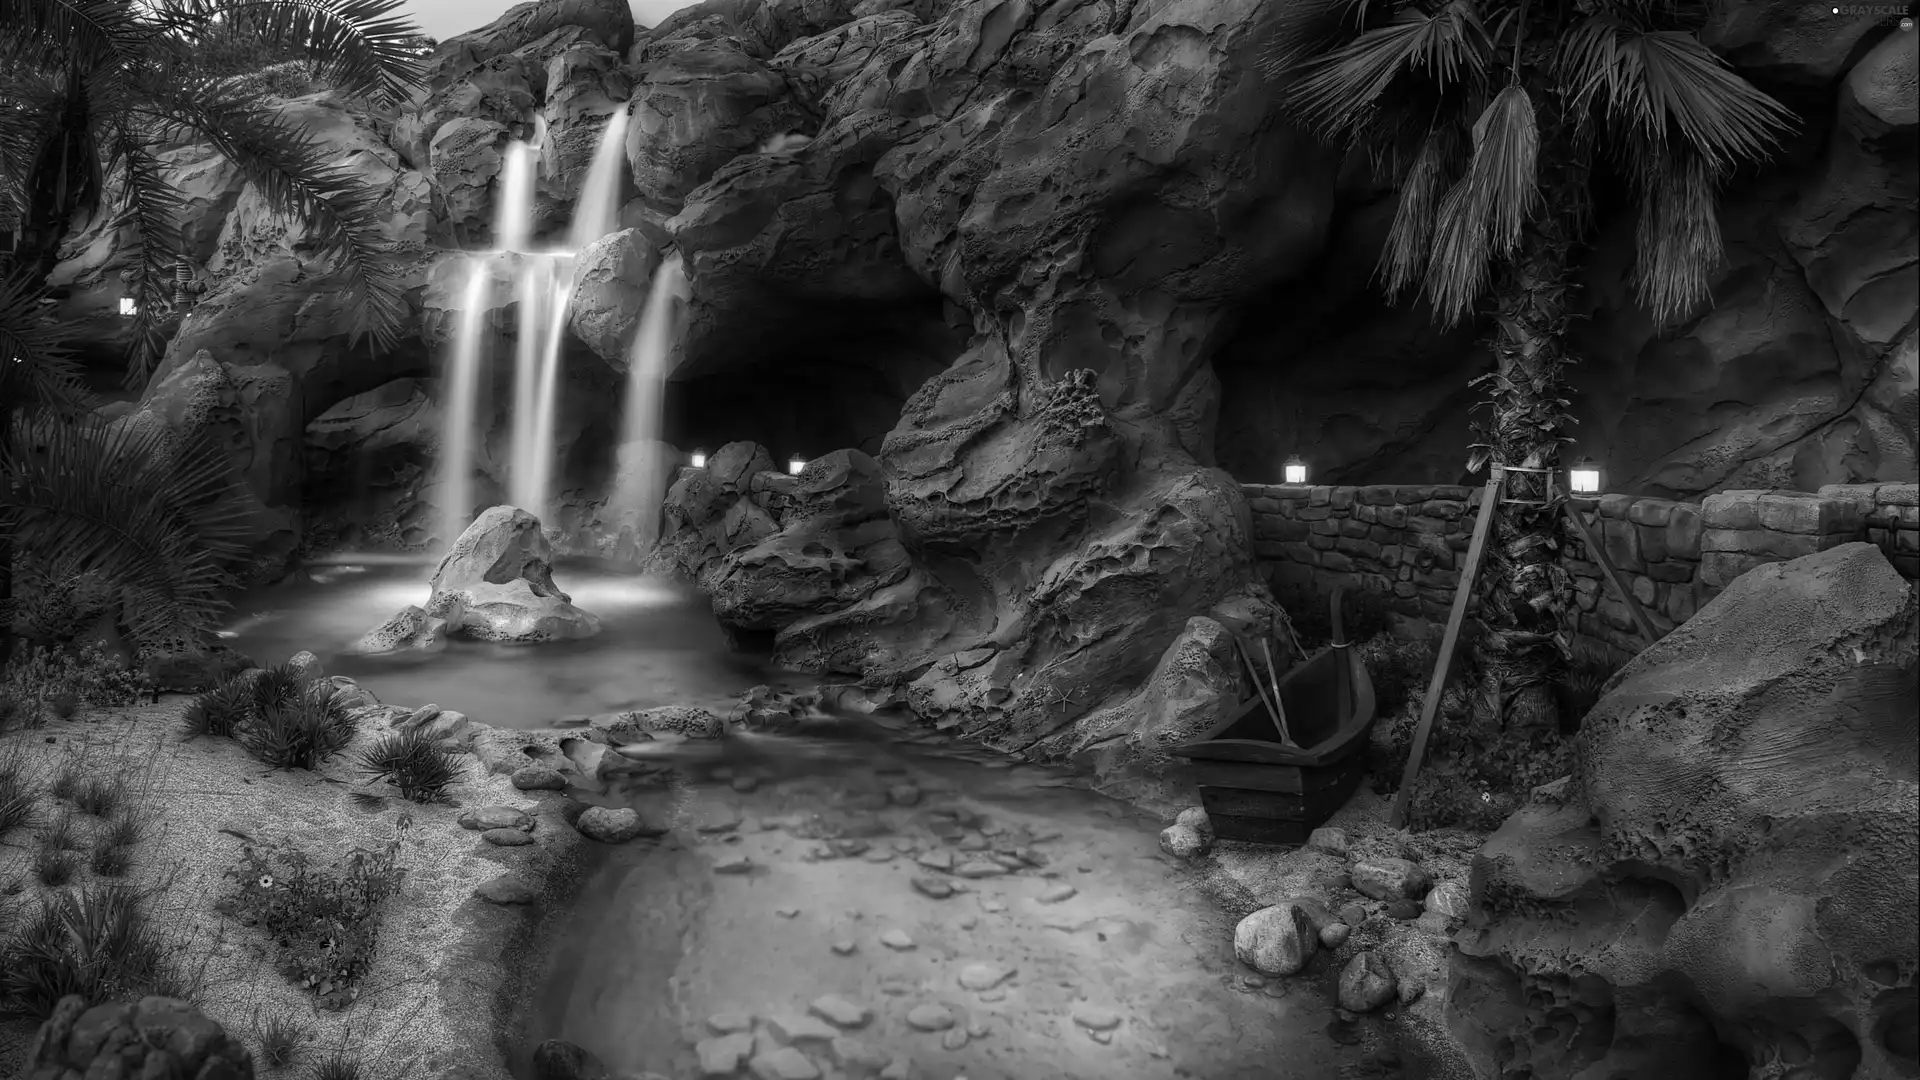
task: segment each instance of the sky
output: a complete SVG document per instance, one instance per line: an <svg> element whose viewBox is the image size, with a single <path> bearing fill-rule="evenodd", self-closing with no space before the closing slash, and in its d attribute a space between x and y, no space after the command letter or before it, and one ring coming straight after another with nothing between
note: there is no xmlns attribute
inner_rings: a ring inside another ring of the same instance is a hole
<svg viewBox="0 0 1920 1080"><path fill-rule="evenodd" d="M482 27L522 0L408 0L404 7L420 25L425 33L437 39L442 39ZM642 25L653 25L670 13L690 4L690 0L629 0L637 21Z"/></svg>

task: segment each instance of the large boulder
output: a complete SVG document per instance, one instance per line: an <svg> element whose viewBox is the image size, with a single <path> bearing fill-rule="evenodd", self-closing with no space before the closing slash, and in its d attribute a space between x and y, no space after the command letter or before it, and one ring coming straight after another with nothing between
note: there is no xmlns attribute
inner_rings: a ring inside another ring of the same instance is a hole
<svg viewBox="0 0 1920 1080"><path fill-rule="evenodd" d="M67 1080L82 1076L194 1077L203 1080L252 1080L256 1072L247 1045L186 1001L152 995L134 1002L102 1004L89 1008L81 997L71 994L61 1000L28 1047L20 1080Z"/></svg>
<svg viewBox="0 0 1920 1080"><path fill-rule="evenodd" d="M1807 1078L1894 1077L1920 1075L1914 972L1920 965L1920 776L1916 772L1916 594L1873 546L1857 543L1752 570L1618 673L1581 728L1573 782L1510 818L1473 860L1471 924L1459 935L1448 1005L1450 1028L1490 1076L1524 1070L1542 1079L1602 1076L1710 1076L1730 1059L1759 1068L1791 1063Z"/></svg>
<svg viewBox="0 0 1920 1080"><path fill-rule="evenodd" d="M588 245L575 260L569 321L574 335L617 371L625 371L631 346L649 296L651 281L662 262L660 250L636 227L614 232Z"/></svg>

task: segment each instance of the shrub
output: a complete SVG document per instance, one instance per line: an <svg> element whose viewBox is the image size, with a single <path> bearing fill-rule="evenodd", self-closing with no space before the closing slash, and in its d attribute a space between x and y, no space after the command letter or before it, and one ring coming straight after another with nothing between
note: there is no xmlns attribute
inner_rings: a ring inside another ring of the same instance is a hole
<svg viewBox="0 0 1920 1080"><path fill-rule="evenodd" d="M0 947L0 1011L44 1021L63 996L77 994L90 1005L122 997L138 997L155 987L169 969L167 952L150 928L136 893L118 885L59 892L42 900L39 911Z"/></svg>
<svg viewBox="0 0 1920 1080"><path fill-rule="evenodd" d="M300 1020L291 1010L279 1009L262 1020L257 1013L253 1023L255 1036L260 1046L264 1063L271 1069L284 1067L293 1061L301 1044L311 1038L313 1028Z"/></svg>
<svg viewBox="0 0 1920 1080"><path fill-rule="evenodd" d="M264 708L241 731L240 739L248 751L259 760L272 767L312 769L348 746L357 732L357 719L339 692L323 683L299 690L289 701Z"/></svg>
<svg viewBox="0 0 1920 1080"><path fill-rule="evenodd" d="M199 736L234 737L253 714L254 692L248 682L235 678L226 678L210 690L195 697L189 704L181 722L184 733L190 738Z"/></svg>
<svg viewBox="0 0 1920 1080"><path fill-rule="evenodd" d="M106 817L122 804L126 789L125 779L118 774L110 776L95 776L81 780L72 796L75 807L83 813L98 817Z"/></svg>
<svg viewBox="0 0 1920 1080"><path fill-rule="evenodd" d="M417 730L388 735L362 755L361 766L373 779L391 782L404 798L420 803L429 803L445 799L449 788L460 779L462 772L461 762Z"/></svg>
<svg viewBox="0 0 1920 1080"><path fill-rule="evenodd" d="M243 682L248 688L254 716L292 705L303 699L309 691L309 684L289 663L281 663L259 670Z"/></svg>
<svg viewBox="0 0 1920 1080"><path fill-rule="evenodd" d="M361 1058L357 1055L344 1050L333 1053L315 1065L311 1072L311 1080L360 1080L364 1070Z"/></svg>
<svg viewBox="0 0 1920 1080"><path fill-rule="evenodd" d="M96 841L90 855L89 866L96 875L107 877L119 877L124 875L131 867L132 855L130 848Z"/></svg>
<svg viewBox="0 0 1920 1080"><path fill-rule="evenodd" d="M279 949L282 974L317 996L324 1008L343 1008L358 995L358 981L372 964L383 905L402 887L406 870L396 864L402 833L411 823L403 814L393 837L375 849L356 846L332 866L319 866L303 851L286 840L271 847L244 847L241 862L224 875L236 883L237 889L220 907L244 924L262 929Z"/></svg>
<svg viewBox="0 0 1920 1080"><path fill-rule="evenodd" d="M0 752L0 840L13 828L29 823L34 815L37 786L24 755L18 747L10 745L4 752Z"/></svg>
<svg viewBox="0 0 1920 1080"><path fill-rule="evenodd" d="M0 681L12 703L11 710L31 724L42 722L48 715L69 720L83 703L103 707L131 705L150 692L150 682L142 672L129 668L92 645L81 648L37 648L21 650L9 661Z"/></svg>

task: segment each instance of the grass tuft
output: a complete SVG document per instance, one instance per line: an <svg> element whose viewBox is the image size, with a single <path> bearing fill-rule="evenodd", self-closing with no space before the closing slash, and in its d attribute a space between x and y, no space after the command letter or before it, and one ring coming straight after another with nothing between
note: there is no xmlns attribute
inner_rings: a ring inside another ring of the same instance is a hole
<svg viewBox="0 0 1920 1080"><path fill-rule="evenodd" d="M302 1021L289 1009L280 1009L263 1019L255 1016L254 1033L261 1048L263 1061L271 1069L277 1069L292 1063L302 1043L312 1037L312 1027Z"/></svg>
<svg viewBox="0 0 1920 1080"><path fill-rule="evenodd" d="M421 804L446 800L449 790L463 775L462 762L418 732L389 734L361 756L361 767L374 779L388 781L396 787L404 798Z"/></svg>
<svg viewBox="0 0 1920 1080"><path fill-rule="evenodd" d="M136 894L124 886L113 885L56 893L43 899L39 911L0 948L0 1013L19 1015L37 1021L46 1019L63 996L78 995L91 1005L123 997L137 997L158 985L169 969L167 951L152 931Z"/></svg>
<svg viewBox="0 0 1920 1080"><path fill-rule="evenodd" d="M358 1055L343 1050L334 1052L314 1065L310 1073L311 1080L361 1080L365 1069L362 1060Z"/></svg>
<svg viewBox="0 0 1920 1080"><path fill-rule="evenodd" d="M357 733L357 720L342 694L330 687L317 685L299 693L290 701L263 709L254 721L242 730L241 742L255 758L272 767L312 769L346 748Z"/></svg>
<svg viewBox="0 0 1920 1080"><path fill-rule="evenodd" d="M131 867L132 853L128 847L97 842L90 854L89 866L96 875L112 878L124 876Z"/></svg>
<svg viewBox="0 0 1920 1080"><path fill-rule="evenodd" d="M123 804L126 788L124 777L117 775L102 777L92 777L82 780L75 789L72 797L74 806L83 813L104 818L111 814Z"/></svg>
<svg viewBox="0 0 1920 1080"><path fill-rule="evenodd" d="M24 756L16 744L0 756L0 839L15 828L29 823L34 818L37 788Z"/></svg>
<svg viewBox="0 0 1920 1080"><path fill-rule="evenodd" d="M181 730L190 738L201 736L220 737L234 737L251 716L254 705L256 685L237 678L227 678L212 689L195 697L190 703L181 721Z"/></svg>

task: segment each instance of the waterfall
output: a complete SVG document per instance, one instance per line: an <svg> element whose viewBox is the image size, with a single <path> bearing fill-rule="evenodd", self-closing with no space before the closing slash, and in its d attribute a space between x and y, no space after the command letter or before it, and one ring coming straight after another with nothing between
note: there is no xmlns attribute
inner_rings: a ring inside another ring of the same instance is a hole
<svg viewBox="0 0 1920 1080"><path fill-rule="evenodd" d="M449 547L467 527L474 509L472 466L479 373L482 366L487 293L490 287L490 262L482 256L467 258L467 280L453 340L453 350L446 379L446 404L444 436L439 450L441 475L438 538Z"/></svg>
<svg viewBox="0 0 1920 1080"><path fill-rule="evenodd" d="M644 547L658 539L660 504L667 478L669 463L661 457L664 387L678 313L676 302L688 298L688 283L680 256L671 254L656 270L629 357L619 463L612 509L621 526L631 527L636 541Z"/></svg>
<svg viewBox="0 0 1920 1080"><path fill-rule="evenodd" d="M569 245L576 252L617 229L623 185L627 115L623 109L609 117L581 187L571 223Z"/></svg>

